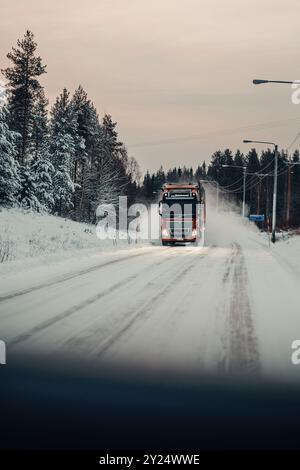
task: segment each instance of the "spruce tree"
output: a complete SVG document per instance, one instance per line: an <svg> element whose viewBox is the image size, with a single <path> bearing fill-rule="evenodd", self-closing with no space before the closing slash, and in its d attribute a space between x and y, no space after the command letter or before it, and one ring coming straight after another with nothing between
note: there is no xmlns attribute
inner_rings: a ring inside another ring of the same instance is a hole
<svg viewBox="0 0 300 470"><path fill-rule="evenodd" d="M70 105L69 94L65 88L62 93L57 99L51 111L50 136L50 158L54 168L53 183L54 204L55 210L59 215L69 215L73 205L73 198L75 187L71 177L72 162L74 158L75 151L74 132L76 128L76 121L74 113Z"/></svg>
<svg viewBox="0 0 300 470"><path fill-rule="evenodd" d="M34 174L30 165L27 164L20 167L21 191L19 197L19 201L21 205L24 209L30 209L28 210L38 211L42 210L42 206L37 198L36 194L37 192L37 188Z"/></svg>
<svg viewBox="0 0 300 470"><path fill-rule="evenodd" d="M46 156L42 156L41 158L37 158L34 162L31 168L34 176L35 190L35 195L38 200L40 205L40 209L47 212L51 212L54 207L54 197L53 178L55 173L54 168L52 164Z"/></svg>
<svg viewBox="0 0 300 470"><path fill-rule="evenodd" d="M30 152L33 159L44 157L47 152L48 142L49 138L48 119L48 115L47 111L48 101L45 96L44 90L41 88L37 94L37 98L33 108L32 128L31 141L31 147Z"/></svg>
<svg viewBox="0 0 300 470"><path fill-rule="evenodd" d="M46 72L45 68L40 57L35 55L37 46L32 32L27 31L23 39L17 41L17 47L13 47L11 52L7 54L8 59L12 62L12 66L1 70L8 82L8 103L10 114L10 122L12 130L18 132L19 136L17 148L18 152L18 159L21 164L25 164L30 158L29 153L31 144L34 121L34 108L37 98L41 91L42 87L38 80L39 77Z"/></svg>
<svg viewBox="0 0 300 470"><path fill-rule="evenodd" d="M153 190L150 173L149 174L149 170L147 170L146 174L144 177L143 185L145 196L147 199L151 199L153 195Z"/></svg>
<svg viewBox="0 0 300 470"><path fill-rule="evenodd" d="M122 147L122 143L118 141L118 134L116 128L117 123L113 121L111 116L106 114L103 119L102 123L103 133L103 137L106 155L111 159L115 159L118 154L118 150Z"/></svg>
<svg viewBox="0 0 300 470"><path fill-rule="evenodd" d="M54 174L53 180L54 196L54 203L55 209L58 215L69 216L71 210L73 206L74 185L70 177L67 167L62 164L59 165Z"/></svg>
<svg viewBox="0 0 300 470"><path fill-rule="evenodd" d="M197 169L196 169L194 177L196 181L199 181L202 177L203 179L204 174L203 173L203 166L198 165Z"/></svg>
<svg viewBox="0 0 300 470"><path fill-rule="evenodd" d="M18 164L15 159L16 153L16 136L15 132L9 130L7 123L8 111L3 105L0 105L0 205L11 206L17 203L17 198L21 188Z"/></svg>
<svg viewBox="0 0 300 470"><path fill-rule="evenodd" d="M76 115L77 131L75 138L75 149L73 174L73 180L76 186L76 191L74 197L74 215L76 219L82 220L86 220L88 216L85 212L89 212L89 203L87 197L89 190L86 186L88 181L96 154L99 153L99 138L100 126L96 109L88 98L87 94L83 89L81 85L75 92L71 101L71 105Z"/></svg>

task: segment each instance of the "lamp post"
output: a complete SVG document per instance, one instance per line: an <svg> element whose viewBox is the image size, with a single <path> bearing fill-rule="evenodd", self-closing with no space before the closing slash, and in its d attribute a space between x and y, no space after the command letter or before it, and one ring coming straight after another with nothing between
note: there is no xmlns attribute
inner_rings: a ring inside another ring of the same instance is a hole
<svg viewBox="0 0 300 470"><path fill-rule="evenodd" d="M275 166L274 167L274 176L273 197L272 219L272 238L271 236L272 243L275 243L276 239L275 230L276 232L276 219L277 197L277 190L278 168L278 147L276 143L266 141L244 140L242 141L245 143L256 143L260 144L273 145L274 147Z"/></svg>
<svg viewBox="0 0 300 470"><path fill-rule="evenodd" d="M254 79L252 83L255 85L257 85L269 83L286 84L293 84L296 82L294 81L290 81L272 80L258 79Z"/></svg>
<svg viewBox="0 0 300 470"><path fill-rule="evenodd" d="M290 208L291 188L291 168L289 165L288 170L288 189L287 206L286 223L289 224L290 212ZM288 84L292 85L298 82L296 81L292 81L274 80L258 79L254 79L253 82L254 85L266 84L269 83L284 84ZM273 234L272 232L272 236L273 238Z"/></svg>

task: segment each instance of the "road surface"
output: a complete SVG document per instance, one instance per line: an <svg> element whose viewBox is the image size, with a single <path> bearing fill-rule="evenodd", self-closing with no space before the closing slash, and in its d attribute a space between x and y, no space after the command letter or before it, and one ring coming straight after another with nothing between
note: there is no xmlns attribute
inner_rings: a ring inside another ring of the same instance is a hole
<svg viewBox="0 0 300 470"><path fill-rule="evenodd" d="M152 245L97 255L69 264L65 261L50 269L46 266L4 278L0 288L0 309L1 339L6 340L8 361L10 356L32 354L40 357L84 359L95 365L135 366L149 372L164 371L223 374L229 373L256 377L273 374L280 376L285 375L297 380L300 373L291 363L291 342L296 339L300 328L298 301L299 276L276 258L259 232L234 214L212 214L207 226L205 247L184 246L166 247Z"/></svg>

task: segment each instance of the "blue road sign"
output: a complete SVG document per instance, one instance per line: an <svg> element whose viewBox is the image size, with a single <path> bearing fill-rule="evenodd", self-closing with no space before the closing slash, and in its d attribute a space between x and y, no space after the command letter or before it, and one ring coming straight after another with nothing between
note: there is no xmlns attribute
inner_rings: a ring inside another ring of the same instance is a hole
<svg viewBox="0 0 300 470"><path fill-rule="evenodd" d="M258 222L263 222L265 218L264 215L265 214L253 214L249 215L249 217L250 222L251 221Z"/></svg>

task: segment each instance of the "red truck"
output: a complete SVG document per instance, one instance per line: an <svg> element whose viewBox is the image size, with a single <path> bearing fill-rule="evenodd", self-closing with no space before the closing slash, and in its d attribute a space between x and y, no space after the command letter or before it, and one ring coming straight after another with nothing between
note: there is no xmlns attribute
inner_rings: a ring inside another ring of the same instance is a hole
<svg viewBox="0 0 300 470"><path fill-rule="evenodd" d="M162 245L189 242L204 245L204 236L206 213L205 192L203 186L200 182L198 184L192 183L165 183L161 189L161 199L159 205L159 211L161 218L161 239Z"/></svg>

